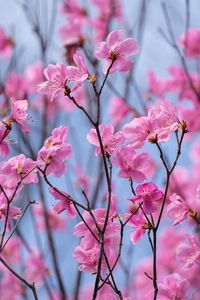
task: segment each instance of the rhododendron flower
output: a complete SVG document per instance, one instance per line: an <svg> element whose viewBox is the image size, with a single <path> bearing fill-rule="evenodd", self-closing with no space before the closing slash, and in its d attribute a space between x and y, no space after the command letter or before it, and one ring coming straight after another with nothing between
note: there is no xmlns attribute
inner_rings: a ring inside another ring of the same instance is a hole
<svg viewBox="0 0 200 300"><path fill-rule="evenodd" d="M165 277L162 284L159 284L159 294L158 299L161 300L170 300L174 299L179 300L188 300L188 293L189 283L186 279L182 278L179 274L175 273L172 274Z"/></svg>
<svg viewBox="0 0 200 300"><path fill-rule="evenodd" d="M20 239L21 238L13 237L12 237L3 249L1 253L1 255L9 264L13 264L20 263L20 258L21 260L20 254L22 243ZM0 218L1 220L1 216Z"/></svg>
<svg viewBox="0 0 200 300"><path fill-rule="evenodd" d="M27 98L27 94L28 86L26 78L22 75L14 72L10 72L12 73L9 73L5 86L5 91L6 95L8 98L19 99L25 99Z"/></svg>
<svg viewBox="0 0 200 300"><path fill-rule="evenodd" d="M114 127L119 125L120 123L121 122L127 117L130 112L134 112L133 111L129 106L124 100L123 98L119 97L112 97L109 104L109 113L112 123Z"/></svg>
<svg viewBox="0 0 200 300"><path fill-rule="evenodd" d="M4 158L5 158L10 154L10 150L9 148L7 139L6 139L10 132L11 131L6 128L2 128L2 129L0 128L0 155Z"/></svg>
<svg viewBox="0 0 200 300"><path fill-rule="evenodd" d="M32 65L28 66L25 71L25 74L28 85L28 88L27 86L29 93L31 93L32 94L36 92L38 85L43 79L43 64L40 60Z"/></svg>
<svg viewBox="0 0 200 300"><path fill-rule="evenodd" d="M50 64L48 66L44 71L44 74L47 80L39 85L38 91L39 93L49 95L52 101L58 96L64 94L66 83L68 76L68 72L66 67L65 66L65 65L57 63L56 65Z"/></svg>
<svg viewBox="0 0 200 300"><path fill-rule="evenodd" d="M123 128L124 135L128 140L128 141L134 148L138 148L142 147L147 139L150 138L153 132L154 126L153 120L149 117L140 117L138 118L134 118L130 123L126 124Z"/></svg>
<svg viewBox="0 0 200 300"><path fill-rule="evenodd" d="M123 31L119 30L116 31L112 31L108 36L106 42L101 42L97 48L96 53L96 55L97 59L101 60L105 60L105 62L103 66L103 71L106 75L109 69L110 73L112 73L118 70L122 72L130 71L132 64L128 57L131 55L136 55L139 51L139 47L136 41L135 41L131 38L130 38L123 40ZM110 67L112 63L112 68L110 69Z"/></svg>
<svg viewBox="0 0 200 300"><path fill-rule="evenodd" d="M64 211L66 210L69 216L69 217L74 218L77 214L77 212L73 204L73 200L71 196L63 191L60 193L54 189L50 187L49 190L49 191L56 200L59 200L59 202L58 204L54 206L54 210L59 214ZM71 202L70 200L71 198Z"/></svg>
<svg viewBox="0 0 200 300"><path fill-rule="evenodd" d="M181 35L180 40L180 44L183 49L185 54L188 58L192 58L192 59L200 57L200 29L194 28L190 28L187 32Z"/></svg>
<svg viewBox="0 0 200 300"><path fill-rule="evenodd" d="M186 202L178 195L174 193L174 194L171 195L169 199L171 201L167 208L167 214L169 218L174 219L174 221L173 225L176 225L182 223L187 216L189 212L189 208Z"/></svg>
<svg viewBox="0 0 200 300"><path fill-rule="evenodd" d="M133 227L133 231L130 236L130 239L134 245L135 244L145 235L147 229L150 229L149 224L148 224L142 211L140 210L135 214L134 214L128 222L127 225ZM129 219L131 215L131 213L126 215L125 219ZM135 210L136 206L135 208L134 206L134 212Z"/></svg>
<svg viewBox="0 0 200 300"><path fill-rule="evenodd" d="M71 146L65 142L67 136L68 130L67 128L61 126L59 127L54 129L51 136L44 142L44 145L40 150L38 154L38 158L37 160L39 165L42 166L46 166L46 174L49 175L52 173L57 177L60 177L66 169L66 167L65 160L66 160L70 159L72 155L72 151Z"/></svg>
<svg viewBox="0 0 200 300"><path fill-rule="evenodd" d="M114 134L114 127L111 125L100 124L99 129L102 141L105 154L109 156L115 153L117 146L118 146L124 142L124 136L122 132L120 131ZM92 128L88 134L87 133L87 138L89 142L97 147L95 153L97 155L101 154L101 150L99 141L96 129Z"/></svg>
<svg viewBox="0 0 200 300"><path fill-rule="evenodd" d="M68 68L67 68L69 73L68 78L68 80L74 82L75 84L72 89L72 91L73 91L80 87L83 82L84 81L88 79L89 77L90 76L85 63L84 59L82 55L78 50L73 56L73 59L76 65L77 66L68 66Z"/></svg>
<svg viewBox="0 0 200 300"><path fill-rule="evenodd" d="M1 221L6 219L8 206L7 200L1 193L0 196L0 221ZM21 216L22 212L20 208L16 207L15 206L11 204L9 207L8 216L9 228L10 226L10 220L12 219L16 219Z"/></svg>
<svg viewBox="0 0 200 300"><path fill-rule="evenodd" d="M11 38L7 35L4 29L5 28L0 27L0 54L5 58L9 58L11 54L12 48L13 50L14 43Z"/></svg>
<svg viewBox="0 0 200 300"><path fill-rule="evenodd" d="M152 70L150 70L147 75L148 79L148 92L154 94L159 97L163 97L168 90L168 81L165 79L156 77L156 75L154 71Z"/></svg>
<svg viewBox="0 0 200 300"><path fill-rule="evenodd" d="M27 126L26 124L28 117L27 111L28 109L28 101L26 100L17 100L15 101L11 100L11 113L8 119L8 121L12 122L16 122L21 129L26 133L30 133L30 131Z"/></svg>
<svg viewBox="0 0 200 300"><path fill-rule="evenodd" d="M200 262L200 244L196 237L192 235L186 234L186 242L179 245L177 249L177 258L180 262L182 267L184 270L188 270L195 264L199 264Z"/></svg>
<svg viewBox="0 0 200 300"><path fill-rule="evenodd" d="M147 214L150 214L154 212L158 209L160 202L163 198L163 196L164 196L162 191L158 189L158 187L151 182L147 182L147 183L140 185L137 186L136 191L136 196L132 198L128 199L131 200L133 202L143 202L143 206L144 210Z"/></svg>
<svg viewBox="0 0 200 300"><path fill-rule="evenodd" d="M167 141L172 133L176 131L179 127L180 126L180 122L177 115L177 111L175 105L170 101L166 99L162 99L149 109L149 113L148 114L150 118L156 122L156 126L155 133L158 139L158 141L163 141L163 142Z"/></svg>
<svg viewBox="0 0 200 300"><path fill-rule="evenodd" d="M100 251L100 247L97 245L93 245L95 246L89 249L88 249L81 246L78 246L75 248L73 256L80 265L79 268L80 271L87 272L94 274L97 272L99 257ZM103 260L102 265L102 269L105 269L106 266L105 261L106 260Z"/></svg>
<svg viewBox="0 0 200 300"><path fill-rule="evenodd" d="M147 153L143 153L137 154L135 150L131 147L130 148L129 146L118 149L113 159L113 164L121 169L118 174L118 177L125 178L133 179L133 181L138 182L140 183L146 179L146 177L143 171L143 169L148 163L148 155Z"/></svg>
<svg viewBox="0 0 200 300"><path fill-rule="evenodd" d="M21 180L23 177L23 184L34 184L38 182L37 171L36 167L37 163L31 159L30 158L26 158L24 154L20 154L20 155L10 158L7 162L2 162L1 165L0 175L1 175L5 182L5 185L9 188L15 188L17 185Z"/></svg>
<svg viewBox="0 0 200 300"><path fill-rule="evenodd" d="M23 296L24 291L23 287L21 283L16 276L15 276L8 270L4 268L2 273L1 275L0 286L1 296L1 300L8 300L12 299L13 300L17 300L21 297Z"/></svg>
<svg viewBox="0 0 200 300"><path fill-rule="evenodd" d="M47 208L46 213L47 211L48 222L50 229L53 230L63 231L66 230L66 219L61 216L60 216L51 208ZM46 228L45 221L44 210L41 204L37 204L34 208L34 213L36 220L36 226L39 232L45 232Z"/></svg>
<svg viewBox="0 0 200 300"><path fill-rule="evenodd" d="M41 284L44 280L46 276L49 276L49 270L45 263L44 258L42 258L40 254L35 252L30 254L26 262L26 266L25 273L26 278L29 282L33 282L37 284Z"/></svg>

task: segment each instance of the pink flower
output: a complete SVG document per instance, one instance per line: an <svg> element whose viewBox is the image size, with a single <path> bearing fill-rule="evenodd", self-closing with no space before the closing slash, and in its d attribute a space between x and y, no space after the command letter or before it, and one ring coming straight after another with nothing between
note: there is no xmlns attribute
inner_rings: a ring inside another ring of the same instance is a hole
<svg viewBox="0 0 200 300"><path fill-rule="evenodd" d="M117 146L118 146L124 142L124 137L122 132L120 131L114 134L114 127L111 125L100 124L99 129L103 145L105 154L109 156L115 153ZM87 139L89 142L97 147L95 152L96 156L101 154L101 150L99 141L96 129L92 128L88 134L87 135Z"/></svg>
<svg viewBox="0 0 200 300"><path fill-rule="evenodd" d="M64 231L66 230L66 219L59 215L51 208L47 208L47 211L48 223L51 230ZM46 230L45 220L44 211L42 204L39 204L34 207L34 215L36 219L36 226L38 230L38 231L43 232L47 231Z"/></svg>
<svg viewBox="0 0 200 300"><path fill-rule="evenodd" d="M178 195L174 193L175 194L172 194L170 198L169 198L171 202L170 203L167 208L167 214L169 218L174 219L174 221L173 225L176 225L182 223L186 218L189 212L189 208L186 202Z"/></svg>
<svg viewBox="0 0 200 300"><path fill-rule="evenodd" d="M110 68L110 73L112 73L118 70L122 72L125 72L130 70L132 65L132 62L127 58L131 55L136 55L139 51L139 47L136 41L135 41L131 38L130 38L123 40L123 31L119 30L115 31L112 31L108 36L106 42L101 42L97 48L96 53L96 55L97 59L101 60L105 60L105 62L103 66L103 72L106 74L108 70L112 63L113 62L114 62L111 69Z"/></svg>
<svg viewBox="0 0 200 300"><path fill-rule="evenodd" d="M20 255L21 254L20 252L22 247L22 243L20 239L16 237L12 237L6 245L1 253L2 257L10 264L13 264L20 263L21 258Z"/></svg>
<svg viewBox="0 0 200 300"><path fill-rule="evenodd" d="M172 274L165 277L162 284L159 284L159 295L158 299L163 300L170 300L174 299L179 300L188 300L188 293L189 283L186 279L182 278L179 274L175 273Z"/></svg>
<svg viewBox="0 0 200 300"><path fill-rule="evenodd" d="M2 276L0 282L0 290L4 292L1 292L1 300L8 300L12 299L13 300L17 300L23 295L24 291L24 290L20 281L13 275L12 275L10 271L6 269L3 269Z"/></svg>
<svg viewBox="0 0 200 300"><path fill-rule="evenodd" d="M39 93L49 95L52 101L57 97L64 94L65 87L68 76L68 72L66 67L65 66L65 65L57 63L56 65L50 64L48 66L44 71L44 74L47 80L39 85L38 91Z"/></svg>
<svg viewBox="0 0 200 300"><path fill-rule="evenodd" d="M17 185L21 180L23 178L22 182L24 183L22 184L34 184L38 182L37 171L36 167L37 163L31 159L24 156L24 154L20 154L20 155L11 158L6 162L2 162L1 164L1 168L0 175L5 179L5 183L8 188L15 188Z"/></svg>
<svg viewBox="0 0 200 300"><path fill-rule="evenodd" d="M130 220L128 221L127 225L133 227L134 230L133 231L130 236L130 239L134 245L135 244L145 235L147 229L149 229L149 226L142 211L140 210L136 213L138 214L134 214ZM128 220L130 218L131 214L127 214L125 218ZM136 208L137 207L134 207L134 212Z"/></svg>
<svg viewBox="0 0 200 300"><path fill-rule="evenodd" d="M7 35L4 29L5 28L0 27L0 53L5 59L6 57L6 59L10 57L12 49L13 49L14 43L11 38Z"/></svg>
<svg viewBox="0 0 200 300"><path fill-rule="evenodd" d="M1 129L0 127L0 141L1 139L0 146L0 155L4 158L5 158L10 154L10 150L8 145L9 141L8 142L7 138L10 132L10 130L5 129L7 128L3 128Z"/></svg>
<svg viewBox="0 0 200 300"><path fill-rule="evenodd" d="M181 35L180 40L180 44L184 51L185 55L189 58L199 58L200 56L200 30L196 28L190 28L187 32Z"/></svg>
<svg viewBox="0 0 200 300"><path fill-rule="evenodd" d="M134 118L130 123L126 124L123 128L124 135L128 140L132 147L137 148L138 148L142 147L147 139L152 135L154 127L153 126L153 120L149 117L140 117L138 118Z"/></svg>
<svg viewBox="0 0 200 300"><path fill-rule="evenodd" d="M27 94L28 86L26 78L22 75L14 72L11 72L8 76L5 86L5 92L7 97L15 99L26 99Z"/></svg>
<svg viewBox="0 0 200 300"><path fill-rule="evenodd" d="M59 202L55 207L54 205L54 210L59 214L64 211L66 210L69 216L69 217L74 218L77 214L77 212L73 204L73 198L68 194L62 191L60 193L54 189L50 187L49 190L49 191L56 200L59 200Z"/></svg>
<svg viewBox="0 0 200 300"><path fill-rule="evenodd" d="M49 275L49 270L45 263L44 259L42 258L40 254L35 252L30 254L26 262L25 276L26 276L27 281L37 283L35 284L40 284L44 281L45 277Z"/></svg>
<svg viewBox="0 0 200 300"><path fill-rule="evenodd" d="M30 131L27 126L26 124L28 117L27 111L28 109L28 101L26 100L18 100L16 101L12 100L11 103L11 113L9 118L11 122L13 122L17 123L20 128L26 133L30 133Z"/></svg>
<svg viewBox="0 0 200 300"><path fill-rule="evenodd" d="M46 174L49 175L52 173L57 177L60 177L66 169L66 166L65 161L71 158L72 154L72 150L71 145L70 145L65 142L67 135L68 131L69 130L65 127L60 126L60 127L54 129L51 136L44 142L44 146L42 147L38 153L38 157L37 159L39 166L47 167L46 170Z"/></svg>
<svg viewBox="0 0 200 300"><path fill-rule="evenodd" d="M136 182L141 182L145 180L146 178L145 174L144 174L143 170L148 163L148 154L146 153L137 154L135 150L131 147L123 147L116 152L114 157L113 160L113 164L121 169L118 174L118 177L125 178L131 178Z"/></svg>
<svg viewBox="0 0 200 300"><path fill-rule="evenodd" d="M87 272L94 274L97 272L98 262L99 261L100 247L96 245L93 245L95 246L89 249L85 248L82 246L77 246L75 249L73 256L80 265L79 268L80 271ZM105 269L106 265L105 263L105 259L103 259L102 268L103 269Z"/></svg>
<svg viewBox="0 0 200 300"><path fill-rule="evenodd" d="M155 131L154 131L157 136L158 140L163 142L167 141L172 133L176 131L179 127L180 126L180 122L177 115L177 111L175 105L167 99L163 99L163 100L158 101L155 105L150 108L148 114L149 118L150 118L156 122L156 127Z"/></svg>
<svg viewBox="0 0 200 300"><path fill-rule="evenodd" d="M43 65L41 61L39 61L27 67L25 71L25 74L28 85L28 89L29 93L33 94L36 93L37 87L39 83L43 80Z"/></svg>
<svg viewBox="0 0 200 300"><path fill-rule="evenodd" d="M148 92L154 94L159 97L163 97L168 90L168 84L166 79L164 79L156 77L156 76L153 70L152 70L147 73L148 80Z"/></svg>
<svg viewBox="0 0 200 300"><path fill-rule="evenodd" d="M130 199L132 202L143 202L143 206L144 210L147 214L150 214L154 212L158 209L160 203L164 196L162 191L158 189L158 187L151 182L147 182L147 183L140 185L137 186L136 191L136 196Z"/></svg>
<svg viewBox="0 0 200 300"><path fill-rule="evenodd" d="M177 249L177 258L180 262L183 269L184 270L188 270L195 264L199 264L200 262L200 244L196 237L192 235L187 234L186 237L186 243L180 244L178 248Z"/></svg>
<svg viewBox="0 0 200 300"><path fill-rule="evenodd" d="M0 219L1 221L6 219L8 205L7 200L2 193L1 195L0 193ZM21 216L22 212L20 208L16 207L15 206L11 204L9 208L8 220L9 226L10 228L10 223L11 219L16 219Z"/></svg>
<svg viewBox="0 0 200 300"><path fill-rule="evenodd" d="M76 66L70 66L67 68L69 73L68 78L68 80L74 82L75 84L72 89L72 91L73 91L80 87L83 82L88 79L89 75L84 59L82 55L79 51L75 51L77 52L73 55L74 62L76 63Z"/></svg>
<svg viewBox="0 0 200 300"><path fill-rule="evenodd" d="M109 104L109 113L111 120L112 123L114 127L119 125L128 115L130 112L134 112L133 111L125 101L123 98L119 97L115 96L117 97L112 97Z"/></svg>

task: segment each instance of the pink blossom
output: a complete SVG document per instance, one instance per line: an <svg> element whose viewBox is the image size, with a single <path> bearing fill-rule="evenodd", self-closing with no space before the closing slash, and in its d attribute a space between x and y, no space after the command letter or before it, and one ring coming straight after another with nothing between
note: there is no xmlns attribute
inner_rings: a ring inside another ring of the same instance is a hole
<svg viewBox="0 0 200 300"><path fill-rule="evenodd" d="M112 97L109 104L109 113L111 120L112 123L114 127L118 126L128 115L128 114L132 112L133 114L133 111L125 101L123 98L119 97L115 96L117 97Z"/></svg>
<svg viewBox="0 0 200 300"><path fill-rule="evenodd" d="M101 60L105 60L105 62L103 66L103 73L104 71L105 75L113 62L112 68L110 69L110 73L112 73L118 70L122 72L125 72L130 70L132 65L132 62L127 58L131 55L135 55L139 52L139 48L137 42L130 38L123 40L123 31L119 30L115 31L112 31L108 36L106 42L101 42L97 48L96 53L96 55L97 59Z"/></svg>
<svg viewBox="0 0 200 300"><path fill-rule="evenodd" d="M109 156L115 153L117 146L118 146L124 142L124 137L122 132L120 131L114 134L114 127L111 125L100 124L99 129L105 154ZM96 156L101 154L101 150L99 141L96 129L92 128L88 134L87 135L87 139L89 142L97 147L95 152Z"/></svg>
<svg viewBox="0 0 200 300"><path fill-rule="evenodd" d="M26 133L30 133L30 131L27 126L26 124L27 122L28 116L27 112L28 108L28 101L26 100L21 100L13 101L12 99L11 104L11 113L9 117L9 119L12 123L13 122L17 123L20 128Z"/></svg>
<svg viewBox="0 0 200 300"><path fill-rule="evenodd" d="M66 67L65 66L65 65L57 63L56 65L50 64L48 66L44 71L44 74L47 80L39 85L38 91L39 93L48 95L51 99L52 102L57 96L65 94L64 93L65 87L68 76L68 72Z"/></svg>
<svg viewBox="0 0 200 300"><path fill-rule="evenodd" d="M142 211L140 210L135 214L134 214L128 222L127 225L133 227L133 231L130 236L130 239L134 245L135 244L138 243L141 238L145 235L147 229L149 229L149 226ZM129 219L131 215L131 213L126 215L125 219ZM136 208L134 205L134 212Z"/></svg>
<svg viewBox="0 0 200 300"><path fill-rule="evenodd" d="M62 231L66 230L66 219L59 215L51 208L47 208L47 211L48 223L51 230L55 230ZM42 204L37 204L34 208L34 213L36 220L36 224L38 231L43 232L47 231L46 230L45 220L44 211Z"/></svg>
<svg viewBox="0 0 200 300"><path fill-rule="evenodd" d="M7 97L15 99L26 99L27 94L28 86L26 78L22 75L15 72L10 72L12 73L9 73L5 86L5 92Z"/></svg>
<svg viewBox="0 0 200 300"><path fill-rule="evenodd" d="M10 154L10 150L8 145L9 141L8 142L7 138L10 132L10 130L8 130L8 129L4 127L5 128L0 128L0 141L1 139L0 146L0 155L4 158L5 158Z"/></svg>
<svg viewBox="0 0 200 300"><path fill-rule="evenodd" d="M24 154L20 154L20 155L10 158L7 162L2 162L1 164L1 168L0 175L5 179L5 183L8 188L15 188L17 185L21 180L22 179L23 184L34 184L38 182L37 171L36 167L37 163L31 159L30 158L26 158Z"/></svg>
<svg viewBox="0 0 200 300"><path fill-rule="evenodd" d="M69 73L68 78L68 80L73 82L75 84L72 89L72 91L73 91L80 87L83 82L88 79L89 75L84 59L82 55L79 51L76 51L76 52L73 56L74 61L76 65L77 66L70 66L67 68Z"/></svg>
<svg viewBox="0 0 200 300"><path fill-rule="evenodd" d="M136 196L132 198L128 199L131 200L133 202L143 202L143 206L144 210L147 214L150 214L156 211L158 208L160 204L161 200L163 200L163 196L164 196L162 191L158 189L158 187L151 182L147 182L147 183L140 185L137 186L136 191Z"/></svg>
<svg viewBox="0 0 200 300"><path fill-rule="evenodd" d="M172 194L170 198L169 198L171 202L170 203L167 208L167 214L169 218L174 219L174 221L173 225L176 225L182 223L186 218L189 212L189 208L185 200L184 200L178 195L174 193L175 194Z"/></svg>
<svg viewBox="0 0 200 300"><path fill-rule="evenodd" d="M2 300L8 300L12 299L13 300L17 300L22 296L24 291L21 282L13 275L12 275L10 271L6 269L3 269L3 273L0 281L1 299Z"/></svg>
<svg viewBox="0 0 200 300"><path fill-rule="evenodd" d="M98 264L99 259L100 247L96 245L93 245L95 246L89 249L88 249L81 246L77 246L75 249L73 256L80 265L79 268L80 271L87 272L94 274L97 272ZM105 264L105 260L103 260L102 267L102 269L105 269L106 265Z"/></svg>
<svg viewBox="0 0 200 300"><path fill-rule="evenodd" d="M10 264L13 264L20 263L20 258L21 260L20 254L22 253L20 253L22 245L22 243L20 239L16 237L12 237L3 249L1 253L2 257ZM0 218L1 220L1 216Z"/></svg>
<svg viewBox="0 0 200 300"><path fill-rule="evenodd" d="M71 145L70 145L65 142L67 135L68 131L69 130L65 127L60 126L60 127L54 129L51 136L44 142L44 146L42 147L38 153L38 158L37 160L40 167L42 166L46 167L46 174L49 175L52 173L57 177L60 177L66 169L66 166L65 161L71 158L72 154L72 150Z"/></svg>
<svg viewBox="0 0 200 300"><path fill-rule="evenodd" d="M60 37L62 38L64 45L67 49L72 49L74 54L77 48L82 44L84 40L83 27L81 22L79 22L79 19L75 18L77 19L71 19L69 23L68 24L61 27L60 30Z"/></svg>
<svg viewBox="0 0 200 300"><path fill-rule="evenodd" d="M43 80L43 63L40 61L37 62L27 67L25 71L25 74L28 85L28 91L32 94L36 93L37 87L39 83Z"/></svg>
<svg viewBox="0 0 200 300"><path fill-rule="evenodd" d="M61 10L62 13L67 15L67 18L72 19L77 19L82 22L83 21L87 19L87 12L77 1L73 0L64 0L62 5Z"/></svg>
<svg viewBox="0 0 200 300"><path fill-rule="evenodd" d="M153 120L149 117L140 117L138 118L134 118L130 123L126 124L123 128L124 135L128 140L131 145L135 148L139 148L143 146L146 140L152 135L154 127L153 124Z"/></svg>
<svg viewBox="0 0 200 300"><path fill-rule="evenodd" d="M89 183L91 182L91 178L86 175L84 171L78 163L75 170L76 174L76 178L75 187L77 188L81 188L79 189L83 190L87 195L89 191Z"/></svg>
<svg viewBox="0 0 200 300"><path fill-rule="evenodd" d="M146 178L145 174L144 174L143 170L148 163L148 155L147 153L143 153L137 154L135 150L131 147L130 148L129 146L118 149L113 159L113 163L115 166L120 168L120 170L118 174L118 177L127 178L131 178L136 182L141 182L145 180Z"/></svg>
<svg viewBox="0 0 200 300"><path fill-rule="evenodd" d="M159 295L158 299L161 300L170 300L174 299L179 300L188 300L188 293L189 283L186 279L182 278L179 274L175 273L172 274L165 277L162 284L160 282L159 287Z"/></svg>
<svg viewBox="0 0 200 300"><path fill-rule="evenodd" d="M49 191L56 200L59 200L59 202L58 204L54 206L54 210L59 214L62 212L66 210L69 216L69 217L74 218L77 214L76 210L73 204L73 198L68 194L62 191L60 193L54 189L53 188L49 188Z"/></svg>
<svg viewBox="0 0 200 300"><path fill-rule="evenodd" d="M180 40L180 44L183 49L185 54L188 58L192 58L192 59L200 57L200 30L196 28L190 28L187 32L181 35Z"/></svg>
<svg viewBox="0 0 200 300"><path fill-rule="evenodd" d="M35 252L30 254L26 262L25 276L26 276L27 281L37 283L35 284L40 284L44 281L45 277L49 275L49 270L45 263L44 259L43 259L39 253Z"/></svg>
<svg viewBox="0 0 200 300"><path fill-rule="evenodd" d="M14 45L14 43L11 38L7 35L4 29L5 28L0 27L0 53L3 57L4 58L6 59L10 57L11 55L12 50Z"/></svg>
<svg viewBox="0 0 200 300"><path fill-rule="evenodd" d="M155 133L157 136L158 140L163 142L167 141L172 133L176 131L179 127L180 126L180 122L177 115L177 111L175 105L170 101L166 99L162 99L149 109L149 114L148 112L149 118L150 118L156 122L156 126Z"/></svg>
<svg viewBox="0 0 200 300"><path fill-rule="evenodd" d="M8 208L8 204L7 200L1 192L0 197L0 219L1 221L6 219L7 212ZM11 219L16 219L21 216L22 212L20 208L16 207L12 204L9 207L8 218L9 226L10 228L10 223Z"/></svg>
<svg viewBox="0 0 200 300"><path fill-rule="evenodd" d="M154 94L159 97L163 97L168 90L168 84L166 79L156 77L156 75L152 69L151 71L149 71L147 75L148 79L148 92Z"/></svg>
<svg viewBox="0 0 200 300"><path fill-rule="evenodd" d="M180 262L183 269L184 270L188 270L195 264L199 264L200 262L200 244L196 237L192 235L187 234L186 237L186 241L185 243L181 243L177 249L177 258Z"/></svg>

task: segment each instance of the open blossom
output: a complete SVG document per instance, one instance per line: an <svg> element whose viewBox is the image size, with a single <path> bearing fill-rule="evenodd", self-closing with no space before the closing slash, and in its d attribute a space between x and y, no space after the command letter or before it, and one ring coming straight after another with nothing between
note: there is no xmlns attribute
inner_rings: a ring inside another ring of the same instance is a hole
<svg viewBox="0 0 200 300"><path fill-rule="evenodd" d="M58 204L54 206L54 210L59 214L64 211L66 210L69 216L69 217L74 218L77 214L77 212L73 204L73 200L71 196L68 194L62 191L60 193L54 189L50 187L49 190L49 191L56 200L59 200L59 202Z"/></svg>
<svg viewBox="0 0 200 300"><path fill-rule="evenodd" d="M147 139L152 135L153 129L153 120L151 119L147 116L148 117L144 117L134 118L131 122L127 124L123 127L123 131L124 135L128 140L132 147L137 148L138 148L142 147Z"/></svg>
<svg viewBox="0 0 200 300"><path fill-rule="evenodd" d="M12 40L6 33L4 29L5 28L0 27L0 55L1 55L5 58L9 58L11 54L13 46L14 46L14 44Z"/></svg>
<svg viewBox="0 0 200 300"><path fill-rule="evenodd" d="M72 154L72 150L71 145L70 145L66 143L66 139L68 131L69 130L65 127L60 126L60 127L54 129L51 136L44 142L44 146L42 147L38 153L38 157L37 159L39 166L47 167L46 172L47 176L53 173L56 177L60 177L66 169L66 166L65 161L71 158Z"/></svg>
<svg viewBox="0 0 200 300"><path fill-rule="evenodd" d="M133 227L133 231L130 236L130 239L134 245L135 244L145 235L147 229L148 231L149 227L149 226L145 217L142 211L140 210L135 214L134 214L128 222L127 225ZM131 214L130 212L129 214L127 214L125 218L128 220L130 218ZM134 212L136 208L134 205Z"/></svg>
<svg viewBox="0 0 200 300"><path fill-rule="evenodd" d="M168 83L166 79L161 78L157 77L153 70L150 70L147 75L148 79L148 92L154 94L159 97L163 97L168 90Z"/></svg>
<svg viewBox="0 0 200 300"><path fill-rule="evenodd" d="M80 87L83 82L84 81L88 79L89 75L84 59L82 55L79 51L75 51L77 52L73 55L73 59L76 65L77 66L68 66L68 68L67 68L69 73L68 78L68 80L74 82L75 84L72 89L72 91L73 91Z"/></svg>
<svg viewBox="0 0 200 300"><path fill-rule="evenodd" d="M28 85L27 88L29 93L33 94L36 93L37 88L39 83L43 80L43 65L41 61L39 61L27 67L25 71L25 74Z"/></svg>
<svg viewBox="0 0 200 300"><path fill-rule="evenodd" d="M147 182L147 183L140 185L137 186L136 191L136 196L130 199L132 202L143 202L143 206L144 210L147 214L150 214L154 212L158 209L160 203L164 196L162 191L158 189L158 187L151 182Z"/></svg>
<svg viewBox="0 0 200 300"><path fill-rule="evenodd" d="M170 300L174 299L179 300L188 300L188 293L189 283L186 279L182 278L179 274L175 273L174 273L170 275L169 275L164 278L163 283L160 283L159 286L159 290L158 299L161 300Z"/></svg>
<svg viewBox="0 0 200 300"><path fill-rule="evenodd" d="M6 218L8 205L7 200L2 193L1 195L0 193L0 221L5 220ZM9 224L8 224L10 227L10 220L12 219L16 219L21 216L22 212L20 208L16 207L12 204L11 204L9 208L8 220Z"/></svg>
<svg viewBox="0 0 200 300"><path fill-rule="evenodd" d="M200 263L200 244L196 237L192 235L187 234L186 236L186 240L185 242L180 244L177 249L177 258L181 264L183 270L189 270L193 265L198 264Z"/></svg>
<svg viewBox="0 0 200 300"><path fill-rule="evenodd" d="M111 125L101 124L99 127L99 129L105 154L110 156L111 155L114 153L115 153L117 146L118 146L124 142L124 137L122 132L120 131L114 134L114 127ZM87 133L87 138L89 142L97 147L95 153L96 155L100 155L101 154L101 150L99 141L96 129L92 128L88 134Z"/></svg>
<svg viewBox="0 0 200 300"><path fill-rule="evenodd" d="M17 185L21 180L22 177L23 179L23 184L34 184L38 182L37 171L36 167L37 163L31 159L30 158L26 158L24 154L20 154L20 155L10 158L7 162L2 162L1 165L0 175L5 182L5 185L9 188L15 188Z"/></svg>
<svg viewBox="0 0 200 300"><path fill-rule="evenodd" d="M15 99L25 99L27 98L28 84L25 76L21 74L19 74L15 72L10 72L12 73L9 73L5 86L5 92L7 97Z"/></svg>
<svg viewBox="0 0 200 300"><path fill-rule="evenodd" d="M44 74L47 80L39 85L38 91L39 93L49 95L52 102L57 96L65 94L64 93L65 87L68 76L68 72L66 67L65 66L65 65L57 63L56 65L50 64L48 66L44 71Z"/></svg>
<svg viewBox="0 0 200 300"><path fill-rule="evenodd" d="M174 194L171 195L170 199L170 203L167 208L167 213L168 217L174 220L173 226L174 225L176 225L182 223L186 218L190 210L189 211L189 207L185 200L180 196L174 193Z"/></svg>
<svg viewBox="0 0 200 300"><path fill-rule="evenodd" d="M150 118L156 122L156 127L154 131L157 136L159 142L163 141L163 142L167 141L172 133L176 131L179 127L180 126L180 122L177 115L177 111L175 105L170 101L166 99L159 100L156 104L149 108L148 114Z"/></svg>
<svg viewBox="0 0 200 300"><path fill-rule="evenodd" d="M9 126L13 122L17 123L18 126L26 133L31 133L26 124L28 119L27 109L28 111L28 101L26 100L15 100L11 99L11 112L10 116L6 119L4 120L5 124Z"/></svg>
<svg viewBox="0 0 200 300"><path fill-rule="evenodd" d="M129 56L137 54L139 51L139 47L136 41L135 41L131 38L130 38L123 40L123 31L119 30L115 31L112 31L108 36L106 42L101 42L97 48L96 53L96 55L97 59L101 60L105 60L105 62L103 66L103 72L106 74L108 70L112 63L113 63L111 70L110 68L110 73L112 73L118 70L122 72L130 71L132 64L133 63L129 60Z"/></svg>
<svg viewBox="0 0 200 300"><path fill-rule="evenodd" d="M200 56L200 29L196 28L190 28L187 32L181 35L180 40L180 44L184 51L186 56L190 58L199 58Z"/></svg>
<svg viewBox="0 0 200 300"><path fill-rule="evenodd" d="M146 179L146 177L143 170L149 162L147 153L142 153L138 154L132 147L127 147L129 146L118 149L113 159L113 163L115 166L120 168L120 170L117 177L133 179L133 181L138 182L140 183Z"/></svg>

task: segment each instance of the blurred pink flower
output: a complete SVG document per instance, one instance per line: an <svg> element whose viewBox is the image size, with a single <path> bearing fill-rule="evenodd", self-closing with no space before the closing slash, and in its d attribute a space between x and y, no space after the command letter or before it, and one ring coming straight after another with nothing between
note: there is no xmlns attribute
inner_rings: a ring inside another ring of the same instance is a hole
<svg viewBox="0 0 200 300"><path fill-rule="evenodd" d="M200 57L200 29L196 28L189 28L189 30L185 33L182 34L180 38L180 44L184 51L185 55L189 58L193 59L198 58Z"/></svg>

